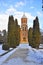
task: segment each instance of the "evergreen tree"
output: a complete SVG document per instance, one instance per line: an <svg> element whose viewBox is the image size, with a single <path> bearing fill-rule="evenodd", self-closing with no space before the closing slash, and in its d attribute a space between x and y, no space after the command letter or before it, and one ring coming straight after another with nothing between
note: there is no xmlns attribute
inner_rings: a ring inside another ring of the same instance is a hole
<svg viewBox="0 0 43 65"><path fill-rule="evenodd" d="M14 45L14 19L12 15L10 16L9 17L8 28L8 45L11 47L15 46Z"/></svg>
<svg viewBox="0 0 43 65"><path fill-rule="evenodd" d="M39 22L38 17L36 17L36 18L33 22L33 47L34 47L38 48L40 43L40 33Z"/></svg>
<svg viewBox="0 0 43 65"><path fill-rule="evenodd" d="M32 39L32 35L33 29L30 27L28 31L28 37L29 45L32 46L33 45L32 42L33 44Z"/></svg>
<svg viewBox="0 0 43 65"><path fill-rule="evenodd" d="M18 46L20 42L20 25L19 27L18 22L16 18L14 23L15 25L15 34L16 46Z"/></svg>
<svg viewBox="0 0 43 65"><path fill-rule="evenodd" d="M20 25L19 27L17 19L15 19L15 22L13 16L9 16L8 29L8 44L9 46L15 48L18 44L19 46L20 38Z"/></svg>

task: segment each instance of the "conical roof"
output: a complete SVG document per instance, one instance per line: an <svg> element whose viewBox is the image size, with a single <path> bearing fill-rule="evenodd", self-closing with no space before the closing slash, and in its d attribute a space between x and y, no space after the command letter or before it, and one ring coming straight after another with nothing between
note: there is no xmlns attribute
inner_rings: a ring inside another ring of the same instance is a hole
<svg viewBox="0 0 43 65"><path fill-rule="evenodd" d="M23 18L27 18L24 13L22 17Z"/></svg>

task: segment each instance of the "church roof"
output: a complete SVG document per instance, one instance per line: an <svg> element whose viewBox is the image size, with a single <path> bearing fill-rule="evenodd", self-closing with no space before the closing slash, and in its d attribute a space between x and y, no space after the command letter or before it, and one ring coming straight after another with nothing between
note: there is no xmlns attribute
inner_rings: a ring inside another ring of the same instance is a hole
<svg viewBox="0 0 43 65"><path fill-rule="evenodd" d="M27 18L24 13L22 17L23 18Z"/></svg>

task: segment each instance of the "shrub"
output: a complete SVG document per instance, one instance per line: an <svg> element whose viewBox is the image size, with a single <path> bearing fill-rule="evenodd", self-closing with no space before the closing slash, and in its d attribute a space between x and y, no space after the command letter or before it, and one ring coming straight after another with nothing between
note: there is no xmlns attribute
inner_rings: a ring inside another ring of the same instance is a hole
<svg viewBox="0 0 43 65"><path fill-rule="evenodd" d="M2 47L3 50L9 50L9 46L7 44L3 44Z"/></svg>

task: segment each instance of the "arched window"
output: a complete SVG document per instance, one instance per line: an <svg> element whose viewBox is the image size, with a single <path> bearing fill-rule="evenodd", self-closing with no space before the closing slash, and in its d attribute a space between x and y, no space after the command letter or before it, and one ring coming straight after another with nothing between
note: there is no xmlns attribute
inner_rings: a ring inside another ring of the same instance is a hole
<svg viewBox="0 0 43 65"><path fill-rule="evenodd" d="M24 27L22 29L24 32Z"/></svg>
<svg viewBox="0 0 43 65"><path fill-rule="evenodd" d="M25 26L25 30L26 32L26 28Z"/></svg>

